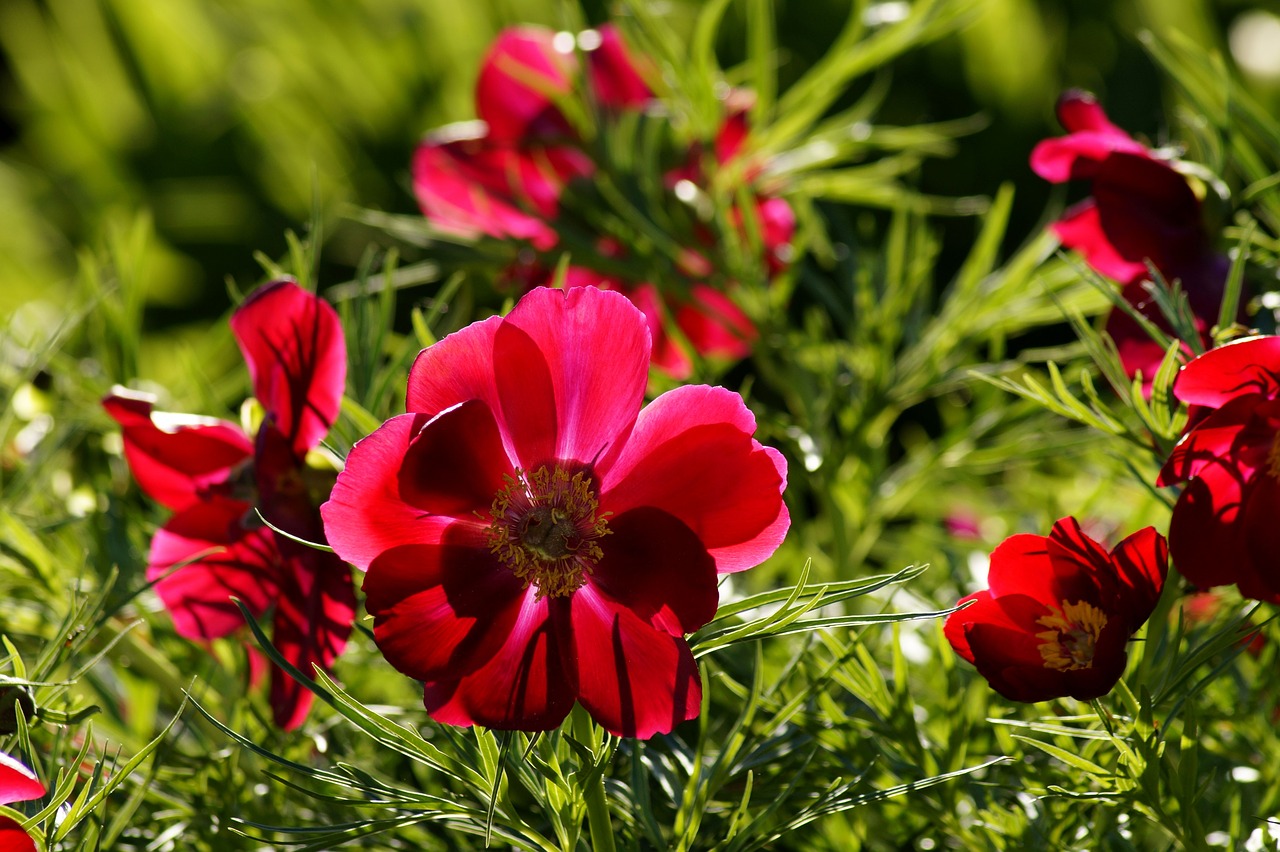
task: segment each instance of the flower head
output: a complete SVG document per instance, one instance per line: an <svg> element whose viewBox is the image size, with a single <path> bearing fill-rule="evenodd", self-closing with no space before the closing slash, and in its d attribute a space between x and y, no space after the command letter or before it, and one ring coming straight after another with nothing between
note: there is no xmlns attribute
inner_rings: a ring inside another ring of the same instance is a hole
<svg viewBox="0 0 1280 852"><path fill-rule="evenodd" d="M478 322L422 351L409 376L406 414L393 418L354 447L322 512L329 541L341 556L366 571L364 589L378 647L395 668L424 682L424 705L438 722L540 731L558 726L577 700L609 731L648 738L698 714L701 691L699 673L684 636L709 621L717 610L717 575L753 567L773 553L788 529L783 458L753 439L755 420L738 395L719 388L690 385L662 395L641 410L649 360L649 340L642 314L621 295L587 286L563 291L539 288L526 295L509 315Z"/></svg>
<svg viewBox="0 0 1280 852"><path fill-rule="evenodd" d="M1205 341L1218 313L1229 265L1225 257L1213 251L1200 200L1185 177L1164 159L1111 123L1092 95L1074 89L1063 94L1058 103L1058 119L1069 132L1068 136L1041 141L1031 155L1031 168L1041 177L1053 183L1082 180L1090 182L1091 197L1071 208L1052 228L1065 247L1078 251L1093 269L1123 285L1123 297L1164 330L1170 326L1146 289L1151 262L1169 284L1178 279L1187 295L1199 330ZM1106 329L1117 344L1123 364L1131 377L1140 370L1149 384L1163 358L1164 352L1124 311L1113 311Z"/></svg>
<svg viewBox="0 0 1280 852"><path fill-rule="evenodd" d="M287 660L307 672L312 664L328 669L344 647L354 616L354 591L347 567L336 557L301 544L261 523L258 512L273 526L303 540L320 541L324 535L317 508L334 475L307 463L337 416L345 383L346 353L337 313L326 303L289 281L277 281L256 291L233 314L230 324L249 369L255 396L266 413L254 436L233 423L213 418L155 412L149 399L121 390L104 399L104 408L122 426L125 457L142 490L175 513L152 539L147 572L181 635L201 641L228 635L244 623L232 597L240 598L256 616L272 611L273 641ZM300 725L308 711L312 695L280 670L272 670L271 699L276 722L287 729Z"/></svg>
<svg viewBox="0 0 1280 852"><path fill-rule="evenodd" d="M995 690L1012 701L1035 702L1069 695L1083 701L1106 695L1119 679L1127 662L1126 643L1150 616L1163 587L1168 559L1165 539L1148 526L1125 539L1109 552L1083 532L1074 518L1059 519L1048 536L1025 534L1008 537L991 555L988 589L967 596L960 602L973 604L948 616L944 632L955 651L977 668Z"/></svg>
<svg viewBox="0 0 1280 852"><path fill-rule="evenodd" d="M1170 547L1175 565L1186 578L1200 588L1236 584L1244 597L1280 604L1280 571L1275 558L1275 519L1280 516L1280 337L1266 336L1239 340L1205 353L1182 368L1173 388L1175 396L1199 409L1195 423L1177 444L1161 471L1158 485L1187 483L1177 501L1170 521Z"/></svg>

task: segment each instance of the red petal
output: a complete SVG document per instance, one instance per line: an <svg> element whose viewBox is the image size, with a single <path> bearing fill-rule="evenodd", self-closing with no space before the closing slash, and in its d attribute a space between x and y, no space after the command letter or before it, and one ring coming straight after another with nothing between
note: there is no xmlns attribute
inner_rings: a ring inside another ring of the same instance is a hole
<svg viewBox="0 0 1280 852"><path fill-rule="evenodd" d="M554 32L543 27L518 26L504 29L495 40L482 62L476 85L476 110L478 117L488 123L492 138L507 143L526 141L539 137L562 137L572 135L572 128L554 103L553 95L569 93L570 87L569 74L574 65L573 56L560 53L554 48Z"/></svg>
<svg viewBox="0 0 1280 852"><path fill-rule="evenodd" d="M640 507L610 518L608 535L599 541L603 555L588 582L607 596L633 611L652 626L678 637L696 630L714 617L718 602L716 563L697 536L679 520L658 509Z"/></svg>
<svg viewBox="0 0 1280 852"><path fill-rule="evenodd" d="M327 672L344 649L353 624L356 602L349 567L335 555L286 541L278 543L284 555L281 587L276 598L272 642L285 659L305 674L312 675L314 665ZM312 701L312 693L282 670L273 667L270 700L276 724L286 731L303 724Z"/></svg>
<svg viewBox="0 0 1280 852"><path fill-rule="evenodd" d="M1200 201L1191 190L1186 178L1166 163L1143 155L1116 152L1103 162L1093 180L1092 192L1099 214L1099 222L1107 240L1117 253L1127 261L1142 262L1149 259L1170 279L1181 277L1181 270L1192 268L1207 250L1208 238L1204 228Z"/></svg>
<svg viewBox="0 0 1280 852"><path fill-rule="evenodd" d="M1243 595L1263 600L1277 600L1262 581L1237 522L1247 478L1228 460L1222 459L1205 465L1185 488L1174 508L1170 521L1169 544L1175 566L1188 581L1201 588L1237 583Z"/></svg>
<svg viewBox="0 0 1280 852"><path fill-rule="evenodd" d="M775 551L789 528L789 514L781 496L785 486L786 464L776 450L765 448L752 438L755 419L736 393L708 386L685 386L662 395L642 411L632 434L616 464L602 473L601 508L619 515L635 507L655 507L679 519L695 533L714 558L719 572L739 571L761 563Z"/></svg>
<svg viewBox="0 0 1280 852"><path fill-rule="evenodd" d="M1280 481L1271 472L1262 472L1248 479L1242 497L1239 524L1245 547L1252 558L1238 568L1241 577L1237 580L1242 596L1274 603L1280 602L1280 572L1276 567L1276 553L1280 551L1280 524L1276 523L1280 515Z"/></svg>
<svg viewBox="0 0 1280 852"><path fill-rule="evenodd" d="M1070 133L1090 131L1120 136L1129 139L1128 134L1112 123L1092 93L1078 89L1071 89L1062 93L1056 104L1056 114L1061 125Z"/></svg>
<svg viewBox="0 0 1280 852"><path fill-rule="evenodd" d="M278 430L287 436L299 457L320 443L339 413L346 375L346 347L337 313L327 303L288 280L274 281L254 292L233 314L230 323L250 371L254 392Z"/></svg>
<svg viewBox="0 0 1280 852"><path fill-rule="evenodd" d="M34 772L19 761L4 752L0 752L0 805L7 805L15 802L36 799L45 795L47 791ZM7 848L1 844L0 848Z"/></svg>
<svg viewBox="0 0 1280 852"><path fill-rule="evenodd" d="M122 427L125 457L140 487L151 497L171 509L180 510L227 489L226 485L234 467L247 460L253 453L252 444L239 427L229 422L214 419L155 414L175 423L169 428L160 428L153 419L153 404L146 399L115 393L103 399L103 407ZM183 425L183 418L192 422Z"/></svg>
<svg viewBox="0 0 1280 852"><path fill-rule="evenodd" d="M576 656L579 700L595 721L615 735L647 739L657 734L670 732L678 723L697 717L701 703L701 682L697 666L685 640L649 626L627 607L608 600L588 584L572 595L572 638Z"/></svg>
<svg viewBox="0 0 1280 852"><path fill-rule="evenodd" d="M603 106L615 109L630 109L644 107L653 97L653 93L641 74L641 62L628 50L617 27L612 24L603 24L598 30L600 45L587 53L587 66L593 90L599 103Z"/></svg>
<svg viewBox="0 0 1280 852"><path fill-rule="evenodd" d="M424 705L433 719L447 724L464 725L478 724L503 730L543 731L558 727L574 704L573 672L565 667L566 647L550 623L552 608L562 610L555 617L565 619L567 602L564 598L536 600L531 589L524 596L512 632L496 655L484 666L457 680L429 682L424 685Z"/></svg>
<svg viewBox="0 0 1280 852"><path fill-rule="evenodd" d="M1162 592L1168 568L1168 543L1153 527L1147 527L1132 534L1120 542L1111 552L1111 560L1115 567L1120 592L1114 611L1127 613L1130 631L1135 630L1149 619Z"/></svg>
<svg viewBox="0 0 1280 852"><path fill-rule="evenodd" d="M1239 444L1250 444L1247 433L1254 420L1261 398L1253 395L1230 399L1222 408L1212 412L1185 435L1174 448L1161 470L1156 485L1163 487L1192 478L1206 465L1229 458L1239 463L1239 455L1233 448ZM1263 445L1269 449L1268 436L1257 436L1263 438ZM1251 471L1253 466L1246 466Z"/></svg>
<svg viewBox="0 0 1280 852"><path fill-rule="evenodd" d="M691 301L681 305L675 312L675 322L693 347L701 355L735 360L748 356L758 334L752 322L728 296L706 285L694 285L691 290Z"/></svg>
<svg viewBox="0 0 1280 852"><path fill-rule="evenodd" d="M461 540L436 546L406 546L383 553L370 567L364 585L368 610L375 618L375 638L382 653L396 669L416 679L426 681L457 680L492 659L509 638L526 594L521 581L488 552L483 539L469 541Z"/></svg>
<svg viewBox="0 0 1280 852"><path fill-rule="evenodd" d="M241 502L224 500L197 504L175 515L153 538L146 578L156 583L156 591L172 615L177 633L192 639L211 639L226 635L244 624L244 617L230 598L238 596L255 616L265 612L278 592L279 558L274 535L267 527L247 528L244 524L250 506Z"/></svg>
<svg viewBox="0 0 1280 852"><path fill-rule="evenodd" d="M39 852L35 842L31 837L22 827L20 823L11 817L0 815L0 850L7 852Z"/></svg>
<svg viewBox="0 0 1280 852"><path fill-rule="evenodd" d="M1080 253L1088 265L1101 274L1123 283L1140 280L1148 276L1148 269L1143 261L1123 257L1109 239L1103 228L1097 205L1091 198L1069 209L1066 215L1052 226L1055 233L1064 246Z"/></svg>
<svg viewBox="0 0 1280 852"><path fill-rule="evenodd" d="M1001 616L1003 611L995 604L989 590L982 590L962 598L957 605L973 602L968 608L951 613L944 622L944 634L957 654L970 663L974 662L973 653L969 645L965 628L969 624L988 621Z"/></svg>
<svg viewBox="0 0 1280 852"><path fill-rule="evenodd" d="M1280 396L1280 336L1260 336L1235 341L1207 352L1195 359L1181 370L1174 388L1175 394L1181 400L1192 404L1217 407L1236 397L1252 394L1261 394L1269 398Z"/></svg>
<svg viewBox="0 0 1280 852"><path fill-rule="evenodd" d="M514 472L509 464L493 414L483 401L477 399L465 402L444 412L426 424L408 445L398 474L400 494L404 501L433 515L444 515L470 520L489 511L496 496L507 484Z"/></svg>
<svg viewBox="0 0 1280 852"><path fill-rule="evenodd" d="M646 325L650 333L653 366L675 379L687 379L693 372L693 362L681 346L667 334L664 323L666 316L661 294L653 284L643 283L626 291L627 298L644 314Z"/></svg>

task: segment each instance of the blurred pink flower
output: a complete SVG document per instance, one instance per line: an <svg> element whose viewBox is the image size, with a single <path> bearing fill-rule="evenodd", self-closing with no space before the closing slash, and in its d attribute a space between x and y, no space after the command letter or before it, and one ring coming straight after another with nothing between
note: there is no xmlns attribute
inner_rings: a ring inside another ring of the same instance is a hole
<svg viewBox="0 0 1280 852"><path fill-rule="evenodd" d="M260 288L235 311L230 324L249 369L255 396L266 414L254 437L227 420L153 412L151 401L120 390L104 399L104 408L122 426L125 457L141 489L175 513L152 539L147 575L173 618L177 633L199 641L225 636L244 624L231 596L239 597L256 616L273 611L273 642L286 659L307 674L314 663L327 671L344 647L354 618L355 596L349 570L335 555L302 545L262 524L255 514L255 506L272 525L306 541L324 541L317 507L329 484L306 464L307 453L317 447L338 415L345 383L346 349L337 314L326 302L283 279ZM271 701L276 723L288 730L302 724L313 695L284 672L272 668Z"/></svg>

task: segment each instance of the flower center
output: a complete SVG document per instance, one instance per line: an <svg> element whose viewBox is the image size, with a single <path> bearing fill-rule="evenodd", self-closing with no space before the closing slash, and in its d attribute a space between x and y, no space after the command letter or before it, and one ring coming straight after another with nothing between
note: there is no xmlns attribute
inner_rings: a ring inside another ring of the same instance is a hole
<svg viewBox="0 0 1280 852"><path fill-rule="evenodd" d="M1280 479L1280 431L1277 431L1267 457L1267 471L1272 478Z"/></svg>
<svg viewBox="0 0 1280 852"><path fill-rule="evenodd" d="M1038 619L1037 623L1051 629L1035 634L1042 642L1038 647L1046 668L1063 671L1091 668L1098 639L1108 620L1102 611L1083 601L1071 604L1064 601L1061 611L1053 606L1049 614Z"/></svg>
<svg viewBox="0 0 1280 852"><path fill-rule="evenodd" d="M504 476L505 485L495 496L490 512L492 521L486 531L490 549L527 587L532 584L537 590L537 599L566 596L581 588L603 554L596 540L610 533L605 516L597 517L598 501L592 489L592 480L583 471L571 474L559 465L545 465L530 473L517 469L515 477Z"/></svg>

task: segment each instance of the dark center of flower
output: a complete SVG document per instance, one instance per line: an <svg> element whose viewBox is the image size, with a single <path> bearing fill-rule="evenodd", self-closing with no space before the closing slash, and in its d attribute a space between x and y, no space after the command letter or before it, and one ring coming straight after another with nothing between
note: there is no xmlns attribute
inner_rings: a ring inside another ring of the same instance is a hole
<svg viewBox="0 0 1280 852"><path fill-rule="evenodd" d="M1050 614L1038 618L1037 623L1051 629L1035 634L1042 643L1037 647L1046 668L1063 671L1091 668L1098 639L1107 622L1107 617L1102 611L1082 600L1072 604L1064 601L1061 610L1052 606Z"/></svg>
<svg viewBox="0 0 1280 852"><path fill-rule="evenodd" d="M1276 479L1280 479L1280 431L1277 432L1273 439L1272 444L1267 457L1267 471L1269 475Z"/></svg>
<svg viewBox="0 0 1280 852"><path fill-rule="evenodd" d="M582 471L572 474L559 465L543 465L530 474L517 469L515 477L504 476L505 485L495 496L491 509L491 522L486 532L490 549L526 586L535 585L538 598L568 596L582 586L602 556L602 552L596 540L609 533L606 517L597 515L598 501L592 488L592 480Z"/></svg>

